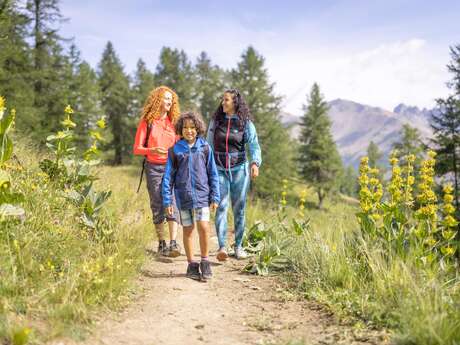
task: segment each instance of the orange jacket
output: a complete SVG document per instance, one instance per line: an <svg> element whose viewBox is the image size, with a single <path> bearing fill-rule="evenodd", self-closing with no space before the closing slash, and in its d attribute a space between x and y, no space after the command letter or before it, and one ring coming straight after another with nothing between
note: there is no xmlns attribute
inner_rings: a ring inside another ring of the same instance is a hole
<svg viewBox="0 0 460 345"><path fill-rule="evenodd" d="M133 150L134 155L141 155L146 156L148 161L157 164L167 164L167 155L162 155L151 153L149 148L155 147L159 147L166 150L173 146L180 137L176 135L174 126L168 116L163 119L153 119L150 135L148 140L147 147L144 147L145 140L147 132L147 122L143 119L140 120L137 130Z"/></svg>

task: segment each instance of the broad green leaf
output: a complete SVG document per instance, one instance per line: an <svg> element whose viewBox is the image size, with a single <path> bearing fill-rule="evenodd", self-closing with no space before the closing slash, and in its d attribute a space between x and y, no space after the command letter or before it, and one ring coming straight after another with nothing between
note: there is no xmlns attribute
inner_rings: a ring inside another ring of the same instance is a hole
<svg viewBox="0 0 460 345"><path fill-rule="evenodd" d="M11 156L13 152L13 143L11 139L5 134L0 134L0 165L1 165L11 158Z"/></svg>

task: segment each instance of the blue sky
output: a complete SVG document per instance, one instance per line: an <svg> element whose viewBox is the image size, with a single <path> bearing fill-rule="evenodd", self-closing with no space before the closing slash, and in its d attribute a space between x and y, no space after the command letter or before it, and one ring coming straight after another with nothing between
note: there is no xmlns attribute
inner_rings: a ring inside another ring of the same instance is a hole
<svg viewBox="0 0 460 345"><path fill-rule="evenodd" d="M139 58L143 59L151 70L155 69L161 48L167 46L185 50L193 62L201 51L206 51L214 63L225 68L235 67L244 49L252 44L265 58L271 81L276 83L275 92L284 96L283 109L298 115L313 82L318 82L326 99L343 98L392 110L400 102L421 107L433 107L435 98L449 94L445 84L450 78L445 65L449 62L449 47L460 43L460 1L371 0L367 1L262 1L258 0L234 1L147 1L143 0L121 1L77 1L63 0L61 6L62 14L70 20L62 25L61 32L65 37L75 37L75 42L82 52L82 57L96 67L107 40L112 41L128 73L132 73Z"/></svg>

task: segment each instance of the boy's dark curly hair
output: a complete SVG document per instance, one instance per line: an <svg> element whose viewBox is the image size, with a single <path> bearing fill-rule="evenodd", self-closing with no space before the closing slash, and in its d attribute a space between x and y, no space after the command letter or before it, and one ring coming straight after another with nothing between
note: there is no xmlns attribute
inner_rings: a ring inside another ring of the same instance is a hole
<svg viewBox="0 0 460 345"><path fill-rule="evenodd" d="M246 122L251 119L251 115L250 111L242 94L236 89L228 89L224 91L224 94L227 93L231 94L233 97L233 102L236 114L239 118L239 124L242 129L245 123ZM225 114L223 110L222 101L218 107L213 116L214 121L220 121L225 118Z"/></svg>
<svg viewBox="0 0 460 345"><path fill-rule="evenodd" d="M175 125L175 129L176 133L182 137L182 133L185 123L186 120L191 120L194 124L197 132L197 136L199 136L203 137L205 134L206 130L206 126L202 118L199 114L192 112L186 112L181 114Z"/></svg>

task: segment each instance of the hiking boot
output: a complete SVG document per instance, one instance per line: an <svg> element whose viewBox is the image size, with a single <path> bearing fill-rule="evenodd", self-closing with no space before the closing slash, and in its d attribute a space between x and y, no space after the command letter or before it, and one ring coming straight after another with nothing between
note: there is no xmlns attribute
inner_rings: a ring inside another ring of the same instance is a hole
<svg viewBox="0 0 460 345"><path fill-rule="evenodd" d="M246 259L248 256L247 252L241 247L237 247L236 249L235 247L235 258L239 260Z"/></svg>
<svg viewBox="0 0 460 345"><path fill-rule="evenodd" d="M196 280L200 280L201 278L201 277L199 269L200 265L196 262L192 262L188 264L187 270L186 277Z"/></svg>
<svg viewBox="0 0 460 345"><path fill-rule="evenodd" d="M175 240L171 240L173 241L170 241L169 252L169 257L176 257L180 256L181 252L180 251L180 247Z"/></svg>
<svg viewBox="0 0 460 345"><path fill-rule="evenodd" d="M169 255L169 250L165 240L161 240L160 242L159 240L159 244L157 253L158 255L167 256Z"/></svg>
<svg viewBox="0 0 460 345"><path fill-rule="evenodd" d="M201 280L206 281L212 278L212 274L210 262L206 260L200 262L201 278Z"/></svg>
<svg viewBox="0 0 460 345"><path fill-rule="evenodd" d="M221 248L220 248L216 256L217 260L220 261L226 261L228 257L228 254L225 248L223 247Z"/></svg>

